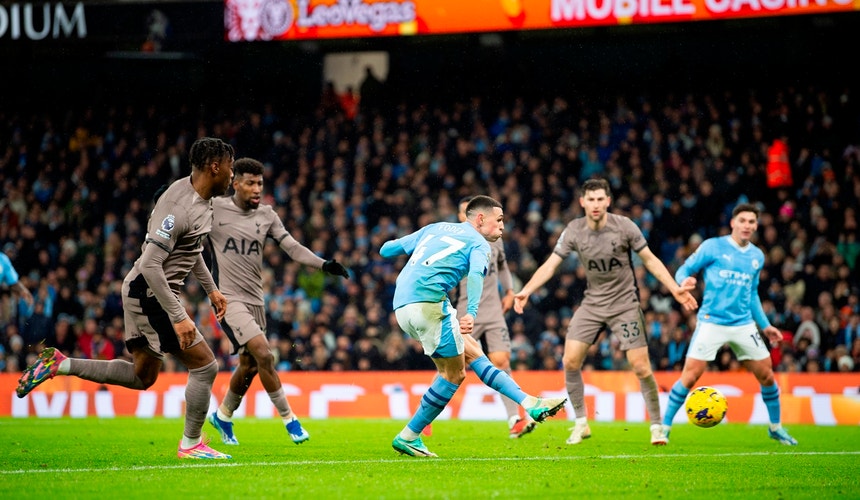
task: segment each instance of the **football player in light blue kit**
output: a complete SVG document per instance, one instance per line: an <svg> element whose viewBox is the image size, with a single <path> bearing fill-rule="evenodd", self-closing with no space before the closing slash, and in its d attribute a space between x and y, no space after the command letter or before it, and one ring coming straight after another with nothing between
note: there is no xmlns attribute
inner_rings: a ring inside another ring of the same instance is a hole
<svg viewBox="0 0 860 500"><path fill-rule="evenodd" d="M730 235L706 239L676 272L675 279L681 286L694 285L696 281L695 275L702 271L705 283L703 302L697 317L697 325L688 350L681 377L672 387L663 420L664 431L668 437L674 417L683 404L690 390L706 369L708 361L713 361L721 346L728 344L744 367L755 375L761 386L761 394L770 419L769 436L785 445L797 445L797 441L781 426L779 388L775 381L770 353L757 328L761 329L771 343L776 344L783 339L781 331L769 323L758 295L759 276L764 260L764 253L749 241L758 227L759 210L755 205L744 203L735 207L732 214Z"/></svg>
<svg viewBox="0 0 860 500"><path fill-rule="evenodd" d="M433 223L407 236L386 242L380 249L380 255L387 258L410 254L409 260L397 277L393 305L398 323L404 332L419 341L439 371L410 421L392 442L393 448L400 453L416 457L436 457L426 447L419 436L422 430L436 418L450 401L465 378L467 363L484 383L520 404L535 421L540 422L557 413L564 405L566 398L538 398L524 393L508 374L493 366L475 339L468 335L473 329L491 251L488 241L496 241L502 236L504 218L501 204L488 196L475 196L467 206L465 223ZM464 276L467 280L468 299L467 314L456 321L457 313L448 299L448 292L457 286Z"/></svg>
<svg viewBox="0 0 860 500"><path fill-rule="evenodd" d="M34 300L30 290L19 281L19 276L6 253L0 252L0 285L6 285L23 300L29 306L33 306Z"/></svg>

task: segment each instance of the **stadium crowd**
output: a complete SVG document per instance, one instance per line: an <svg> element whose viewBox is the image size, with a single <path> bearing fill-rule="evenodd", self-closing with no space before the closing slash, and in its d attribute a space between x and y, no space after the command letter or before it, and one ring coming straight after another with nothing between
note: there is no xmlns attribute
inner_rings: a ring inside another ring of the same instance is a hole
<svg viewBox="0 0 860 500"><path fill-rule="evenodd" d="M402 334L391 310L394 281L402 261L386 261L377 254L382 243L437 220L455 221L459 198L484 193L501 201L506 215L505 246L517 290L551 251L567 221L580 215L578 186L593 175L608 178L613 190L613 211L633 218L647 237L651 249L673 272L704 238L726 233L732 207L740 201L759 202L764 210L756 241L766 254L759 291L771 323L785 332L786 342L771 351L777 371L860 371L860 110L849 89L806 87L745 89L731 92L598 97L528 96L493 105L478 97L442 104L391 101L345 113L337 99L323 98L313 113L298 117L274 104L226 109L117 103L58 112L0 112L0 244L36 300L32 308L4 289L0 298L0 368L16 373L34 360L43 342L73 356L106 359L128 356L122 340L121 282L140 252L154 192L162 185L188 173L187 147L199 136L216 136L233 144L239 157L257 158L266 164L264 202L273 205L293 237L319 254L348 265L352 279L333 278L290 261L271 240L264 249L268 334L279 370L381 370L434 369L418 344ZM508 312L515 369L560 370L566 326L584 292L584 274L573 255L523 315ZM696 317L685 314L640 263L637 276L655 370L680 370ZM230 370L236 361L200 287L189 281L181 297L218 358L221 370ZM622 369L626 360L604 333L590 350L585 369ZM741 369L728 350L711 367L717 371ZM165 370L179 369L168 360Z"/></svg>

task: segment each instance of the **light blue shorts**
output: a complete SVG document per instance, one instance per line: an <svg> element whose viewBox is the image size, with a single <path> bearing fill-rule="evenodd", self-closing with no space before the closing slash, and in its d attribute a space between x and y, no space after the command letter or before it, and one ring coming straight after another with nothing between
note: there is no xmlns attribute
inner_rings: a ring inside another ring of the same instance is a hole
<svg viewBox="0 0 860 500"><path fill-rule="evenodd" d="M719 349L726 344L732 349L739 361L752 360L756 361L769 358L770 353L755 324L753 323L737 326L727 326L710 323L698 322L688 350L687 357L704 361L713 361Z"/></svg>
<svg viewBox="0 0 860 500"><path fill-rule="evenodd" d="M423 302L407 304L395 310L395 315L401 328L409 335L420 342L426 354L434 358L448 358L462 355L464 351L464 343L456 316L456 309L447 301L433 303Z"/></svg>

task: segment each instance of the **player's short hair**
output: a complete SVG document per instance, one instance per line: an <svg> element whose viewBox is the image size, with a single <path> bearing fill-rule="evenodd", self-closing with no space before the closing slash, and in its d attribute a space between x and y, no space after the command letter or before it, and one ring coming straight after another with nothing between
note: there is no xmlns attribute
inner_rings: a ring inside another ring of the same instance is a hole
<svg viewBox="0 0 860 500"><path fill-rule="evenodd" d="M459 199L458 204L457 202L458 213L461 206L462 207L465 203L466 207L470 201L475 197L470 195L469 196L465 196ZM465 206L464 208L464 213L465 211Z"/></svg>
<svg viewBox="0 0 860 500"><path fill-rule="evenodd" d="M218 138L208 137L203 137L195 141L192 145L189 152L189 158L192 168L196 170L201 170L212 161L219 161L227 157L232 158L234 155L234 150L232 146Z"/></svg>
<svg viewBox="0 0 860 500"><path fill-rule="evenodd" d="M466 207L466 216L469 217L473 216L479 211L495 208L503 208L500 202L488 196L482 195L476 195L470 199Z"/></svg>
<svg viewBox="0 0 860 500"><path fill-rule="evenodd" d="M258 160L251 158L240 158L233 163L233 174L237 177L247 174L255 176L262 175L264 171L264 165Z"/></svg>
<svg viewBox="0 0 860 500"><path fill-rule="evenodd" d="M584 194L591 191L604 190L607 196L607 197L611 197L611 191L609 183L606 179L600 178L593 178L585 181L582 185L581 190L584 196Z"/></svg>
<svg viewBox="0 0 860 500"><path fill-rule="evenodd" d="M739 213L744 212L753 212L758 220L760 214L760 210L758 206L754 204L750 203L740 203L733 209L732 214L732 218L736 217Z"/></svg>

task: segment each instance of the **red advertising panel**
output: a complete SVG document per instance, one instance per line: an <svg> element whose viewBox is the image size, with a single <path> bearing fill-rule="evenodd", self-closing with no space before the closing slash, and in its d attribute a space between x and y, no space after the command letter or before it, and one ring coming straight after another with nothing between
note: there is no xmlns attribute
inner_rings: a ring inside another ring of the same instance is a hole
<svg viewBox="0 0 860 500"><path fill-rule="evenodd" d="M225 38L229 41L287 40L438 34L562 28L675 22L841 12L860 10L860 5L852 0L467 0L225 0Z"/></svg>
<svg viewBox="0 0 860 500"><path fill-rule="evenodd" d="M73 377L59 377L47 382L23 399L16 398L17 374L0 374L0 416L19 418L93 417L108 418L123 416L179 418L184 414L184 395L187 373L163 373L148 391L139 391L89 382ZM320 419L343 417L408 420L433 378L435 372L280 372L283 387L293 409L299 416ZM781 390L782 420L785 424L860 425L860 374L792 374L779 373L776 378ZM590 419L597 421L647 422L647 416L637 377L630 372L584 372L585 395ZM763 424L768 422L767 410L759 394L760 388L752 375L745 373L726 373L706 372L698 384L716 387L726 396L728 404L727 422ZM465 381L440 418L472 420L506 420L506 412L499 396L469 372ZM526 392L547 397L566 397L563 372L529 371L515 373L517 381ZM259 380L255 379L235 416L240 417L275 418L277 413ZM230 373L218 373L210 403L214 410L228 389ZM656 376L661 390L661 404L664 409L669 396L666 392L678 378L678 372L657 372ZM557 418L575 419L569 402ZM680 411L676 422L686 422L685 412Z"/></svg>

